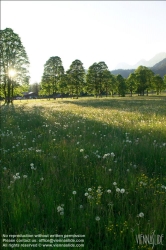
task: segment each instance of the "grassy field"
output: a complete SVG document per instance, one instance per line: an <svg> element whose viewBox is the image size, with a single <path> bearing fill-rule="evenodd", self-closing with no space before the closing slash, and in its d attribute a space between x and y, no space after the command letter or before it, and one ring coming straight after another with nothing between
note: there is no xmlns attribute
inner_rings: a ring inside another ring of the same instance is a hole
<svg viewBox="0 0 166 250"><path fill-rule="evenodd" d="M84 243L78 242L81 246L71 247L52 247L48 244L45 248L52 249L117 250L144 249L166 249L166 97L149 97L101 98L59 99L54 101L42 100L29 100L15 101L13 106L1 106L1 166L0 170L1 180L1 231L3 235L35 235L39 234L46 235L63 235L79 235L85 235ZM141 244L137 242L137 234L148 235L153 235L155 230L155 235L164 235L162 243L157 245L149 244ZM12 249L9 245L3 249ZM26 249L34 249L34 247L26 247ZM24 245L18 249L25 249ZM38 244L37 249L42 249Z"/></svg>

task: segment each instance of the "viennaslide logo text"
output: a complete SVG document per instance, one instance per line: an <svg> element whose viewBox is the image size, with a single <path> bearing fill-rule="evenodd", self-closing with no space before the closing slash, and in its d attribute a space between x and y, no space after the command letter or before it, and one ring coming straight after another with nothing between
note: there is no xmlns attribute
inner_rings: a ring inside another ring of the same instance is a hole
<svg viewBox="0 0 166 250"><path fill-rule="evenodd" d="M142 245L146 244L147 246L147 244L152 245L152 249L155 245L163 245L163 240L164 236L162 233L161 235L155 234L155 230L151 235L147 235L141 234L136 235L136 240L138 245Z"/></svg>

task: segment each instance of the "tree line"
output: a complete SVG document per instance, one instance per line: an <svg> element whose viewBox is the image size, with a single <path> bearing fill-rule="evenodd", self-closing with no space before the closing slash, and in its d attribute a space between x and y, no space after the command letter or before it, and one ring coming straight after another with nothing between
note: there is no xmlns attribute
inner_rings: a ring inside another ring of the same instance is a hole
<svg viewBox="0 0 166 250"><path fill-rule="evenodd" d="M52 56L45 62L40 84L35 83L34 87L37 91L39 95L56 98L57 94L66 94L72 97L78 98L79 96L84 94L89 95L93 95L97 97L112 95L117 94L123 97L129 92L131 96L135 93L141 95L148 94L149 91L156 91L158 96L161 92L161 91L166 89L166 75L163 77L156 75L148 68L144 66L140 66L132 73L127 78L123 78L120 74L116 75L112 75L105 62L94 62L86 71L82 62L77 59L73 61L67 71L64 70L63 64L61 58L58 56ZM0 76L1 85L0 83L1 97L5 97L5 103L12 103L15 96L30 88L29 81L30 78L29 73L29 61L24 46L22 45L20 37L9 28L4 29L0 31L0 65L1 69ZM39 84L40 86L40 92L39 89Z"/></svg>
<svg viewBox="0 0 166 250"><path fill-rule="evenodd" d="M87 94L91 94L97 97L101 97L103 95L113 95L115 93L123 97L129 92L131 96L135 93L139 95L145 95L145 91L148 96L149 91L155 91L159 95L161 91L166 89L166 74L163 78L158 75L156 75L148 68L144 66L140 66L132 73L127 78L123 78L120 74L116 75L111 74L106 63L102 61L97 63L93 63L86 72L81 61L77 59L71 63L70 67L65 73L61 58L57 56L53 56L55 57L50 57L44 66L44 70L41 82L41 89L40 94L50 95L55 98L57 93L66 93L73 97L74 95L77 99L81 93Z"/></svg>

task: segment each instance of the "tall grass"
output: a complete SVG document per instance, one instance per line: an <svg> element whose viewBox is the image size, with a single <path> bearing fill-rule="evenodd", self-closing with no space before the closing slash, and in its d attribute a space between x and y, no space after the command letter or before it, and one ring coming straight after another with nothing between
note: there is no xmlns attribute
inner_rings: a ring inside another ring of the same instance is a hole
<svg viewBox="0 0 166 250"><path fill-rule="evenodd" d="M99 250L152 249L151 245L139 245L136 241L136 234L152 234L153 230L157 234L166 236L166 112L166 97L137 97L127 98L103 98L99 99L89 98L81 98L77 100L66 99L53 101L37 100L25 101L16 101L14 106L1 106L1 170L1 230L3 234L80 234L85 235L84 249L89 250L95 249ZM166 239L163 245L157 245L153 249L164 249L166 245Z"/></svg>

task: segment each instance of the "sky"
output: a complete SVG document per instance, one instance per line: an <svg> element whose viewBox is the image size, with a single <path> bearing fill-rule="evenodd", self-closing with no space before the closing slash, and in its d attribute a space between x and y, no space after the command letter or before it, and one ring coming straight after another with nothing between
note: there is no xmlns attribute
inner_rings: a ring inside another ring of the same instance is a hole
<svg viewBox="0 0 166 250"><path fill-rule="evenodd" d="M93 63L103 61L107 64L109 70L115 69L119 63L124 62L133 65L142 59L149 60L157 54L161 52L166 52L166 34L165 30L166 24L166 1L9 1L1 0L1 29L10 28L19 36L28 56L30 63L30 83L40 82L44 69L44 65L49 58L53 56L58 56L61 58L65 71L68 70L72 62L77 59L81 61L85 69L88 69Z"/></svg>

